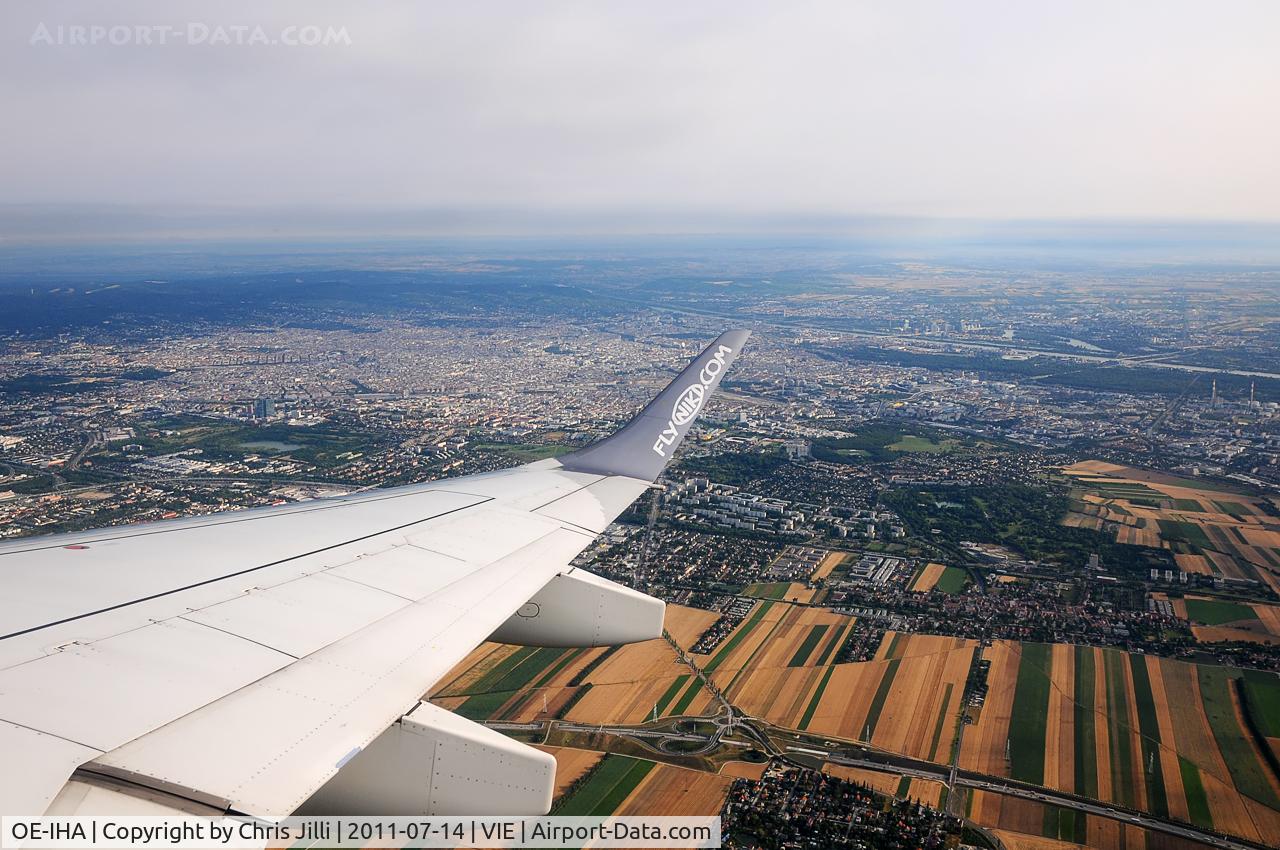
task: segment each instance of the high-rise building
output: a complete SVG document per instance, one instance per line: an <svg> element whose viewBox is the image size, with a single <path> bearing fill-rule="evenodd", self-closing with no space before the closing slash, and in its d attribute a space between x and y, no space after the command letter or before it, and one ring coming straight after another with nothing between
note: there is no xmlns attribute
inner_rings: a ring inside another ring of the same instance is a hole
<svg viewBox="0 0 1280 850"><path fill-rule="evenodd" d="M255 401L254 408L254 418L262 420L272 418L275 414L275 403L273 399L267 398L263 398Z"/></svg>

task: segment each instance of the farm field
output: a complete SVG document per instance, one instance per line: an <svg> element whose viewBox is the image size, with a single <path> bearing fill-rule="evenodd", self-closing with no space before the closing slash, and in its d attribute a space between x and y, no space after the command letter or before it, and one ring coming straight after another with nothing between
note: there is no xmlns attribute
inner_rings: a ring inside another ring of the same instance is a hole
<svg viewBox="0 0 1280 850"><path fill-rule="evenodd" d="M657 764L615 811L617 815L674 816L716 815L720 811L734 779L731 775L718 775L665 764Z"/></svg>
<svg viewBox="0 0 1280 850"><path fill-rule="evenodd" d="M595 766L604 757L603 753L571 748L538 746L537 748L551 754L556 760L556 785L554 793L555 798L559 799L566 789Z"/></svg>
<svg viewBox="0 0 1280 850"><path fill-rule="evenodd" d="M810 581L815 581L829 577L838 565L847 560L848 554L844 552L834 551L825 556L817 568L810 576Z"/></svg>
<svg viewBox="0 0 1280 850"><path fill-rule="evenodd" d="M982 790L970 790L966 796L964 810L966 815L977 823L994 831L1009 850L1064 850L1084 846L1098 850L1206 850L1209 845L1146 830L1113 819L1085 814L1030 800Z"/></svg>
<svg viewBox="0 0 1280 850"><path fill-rule="evenodd" d="M595 723L642 723L672 684L690 672L666 642L660 639L616 648L572 649L518 647L493 643L482 644L442 680L430 696L433 702L474 720L499 720L526 722L550 716ZM717 616L712 612L672 605L667 608L666 629L681 646L689 647ZM682 707L693 714L705 707L709 696L693 695Z"/></svg>
<svg viewBox="0 0 1280 850"><path fill-rule="evenodd" d="M571 765L579 768L570 780L565 781L558 775L553 815L563 816L610 815L681 816L713 815L719 812L734 778L729 775L718 775L626 756L596 753L568 748L549 748L556 755L558 768Z"/></svg>
<svg viewBox="0 0 1280 850"><path fill-rule="evenodd" d="M1089 460L1061 469L1074 483L1072 508L1063 524L1113 532L1117 542L1169 550L1183 572L1259 581L1280 592L1280 513L1271 499L1223 490L1210 483Z"/></svg>
<svg viewBox="0 0 1280 850"><path fill-rule="evenodd" d="M1206 642L1235 640L1265 643L1280 643L1280 606L1263 603L1225 600L1189 594L1180 598L1172 598L1165 594L1152 594L1157 598L1169 601L1176 615L1188 621L1197 639Z"/></svg>
<svg viewBox="0 0 1280 850"><path fill-rule="evenodd" d="M945 786L939 781L859 768L829 764L823 767L824 772L836 777L860 783L882 793L936 807L943 803Z"/></svg>
<svg viewBox="0 0 1280 850"><path fill-rule="evenodd" d="M976 724L966 732L960 758L961 767L1013 778L1140 809L1258 841L1280 833L1280 784L1249 732L1242 710L1262 715L1280 702L1280 679L1265 673L1245 677L1237 670L1082 646L1027 644L998 640L984 652L990 663L988 696ZM1079 821L1045 836L1079 842L1087 827Z"/></svg>
<svg viewBox="0 0 1280 850"><path fill-rule="evenodd" d="M558 816L602 816L614 813L657 765L653 762L619 755L605 755L573 784L553 805L551 814Z"/></svg>
<svg viewBox="0 0 1280 850"><path fill-rule="evenodd" d="M756 598L806 603L811 602L817 591L813 588L808 588L805 584L797 582L767 582L765 583L754 583L748 586L742 591L742 595Z"/></svg>
<svg viewBox="0 0 1280 850"><path fill-rule="evenodd" d="M930 562L915 577L908 589L913 592L927 592L933 589L947 568L944 564Z"/></svg>
<svg viewBox="0 0 1280 850"><path fill-rule="evenodd" d="M868 740L879 747L920 758L946 760L950 753L964 685L973 656L975 642L949 637L886 633L874 661L833 665L834 649L841 641L851 619L811 609L792 608L774 625L775 636L750 658L740 654L729 669L718 668L712 678L736 706L777 726L856 740Z"/></svg>
<svg viewBox="0 0 1280 850"><path fill-rule="evenodd" d="M1072 792L1257 841L1280 833L1280 778L1271 771L1267 750L1280 759L1280 676L1190 663L1103 648L996 641L987 647L959 638L886 631L871 661L835 664L834 660L856 624L850 616L763 598L711 652L693 657L712 682L740 709L779 727L850 740L864 740L881 749L941 763L951 759L966 679L979 656L990 662L986 701L962 740L960 767ZM713 696L663 639L619 648L549 649L485 644L443 680L432 700L471 718L525 721L557 716L580 722L638 724L657 716L695 716L712 712ZM635 805L677 807L676 799L722 799L728 779L633 759L623 763L554 748L568 785L588 771L596 789L576 805L617 809L637 794ZM1128 834L1117 822L1038 807L1027 811L1023 800L976 795L980 823L1038 839L1112 846L1143 846L1143 832ZM1210 628L1236 628L1247 622L1269 626L1269 606L1193 596L1171 600L1179 613ZM670 605L667 630L681 645L690 646L717 615ZM855 778L889 793L929 802L942 791L928 783L882 775ZM666 803L655 802L674 787L682 789Z"/></svg>

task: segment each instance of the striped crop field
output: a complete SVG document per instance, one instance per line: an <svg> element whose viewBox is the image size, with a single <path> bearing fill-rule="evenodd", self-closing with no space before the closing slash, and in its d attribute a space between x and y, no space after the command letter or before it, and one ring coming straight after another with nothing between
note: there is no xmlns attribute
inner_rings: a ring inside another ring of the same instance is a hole
<svg viewBox="0 0 1280 850"><path fill-rule="evenodd" d="M1275 776L1261 747L1270 743L1266 730L1280 724L1270 712L1280 701L1280 680L1272 674L1190 663L1109 649L997 641L983 652L991 663L986 701L977 722L965 733L960 767L1013 778L1124 805L1263 843L1280 833L1280 777ZM1081 841L1085 822L1079 817L1071 826L1059 823L1050 837ZM1250 720L1261 732L1250 732Z"/></svg>

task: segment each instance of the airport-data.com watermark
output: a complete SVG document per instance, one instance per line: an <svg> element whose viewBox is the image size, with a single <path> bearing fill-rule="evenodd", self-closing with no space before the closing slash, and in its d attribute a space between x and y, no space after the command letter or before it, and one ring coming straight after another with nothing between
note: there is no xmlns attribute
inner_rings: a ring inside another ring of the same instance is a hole
<svg viewBox="0 0 1280 850"><path fill-rule="evenodd" d="M37 23L28 40L32 47L151 47L180 46L207 47L323 47L352 45L351 38L345 26L294 24L274 28L248 24L217 24L193 21L180 24L55 24Z"/></svg>

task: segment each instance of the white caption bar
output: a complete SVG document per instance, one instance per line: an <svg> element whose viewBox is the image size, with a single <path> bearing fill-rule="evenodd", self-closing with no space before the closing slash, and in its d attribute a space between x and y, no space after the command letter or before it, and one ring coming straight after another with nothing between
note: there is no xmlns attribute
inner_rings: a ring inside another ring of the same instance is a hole
<svg viewBox="0 0 1280 850"><path fill-rule="evenodd" d="M0 819L0 848L68 848L72 850L124 850L128 848L175 848L181 850L200 848L576 848L586 846L604 848L717 848L721 846L721 819L717 817L547 817L525 818L479 817L289 817L276 820L196 817L4 817Z"/></svg>

